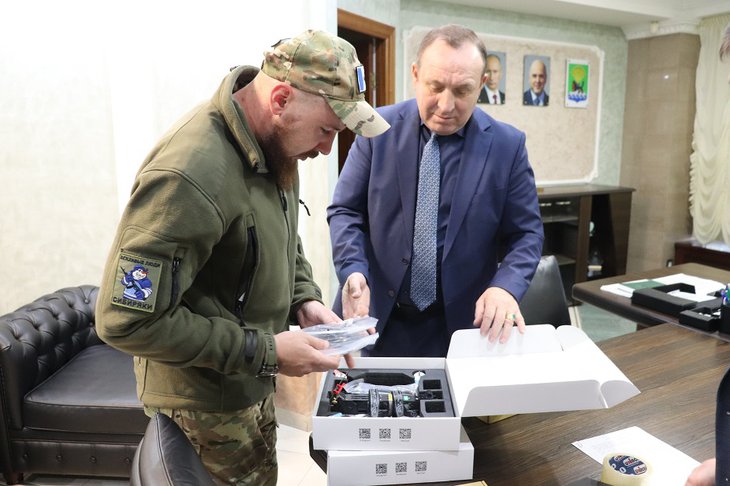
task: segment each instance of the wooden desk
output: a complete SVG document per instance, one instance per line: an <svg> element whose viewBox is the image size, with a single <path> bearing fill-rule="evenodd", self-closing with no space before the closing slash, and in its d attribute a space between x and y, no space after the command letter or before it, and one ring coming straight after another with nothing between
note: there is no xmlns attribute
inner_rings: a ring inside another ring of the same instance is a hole
<svg viewBox="0 0 730 486"><path fill-rule="evenodd" d="M617 283L641 279L650 279L680 273L713 280L726 283L730 281L730 271L715 268L695 263L687 263L650 271L636 273L585 282L574 285L572 289L572 297L578 300L598 307L625 318L643 325L654 325L666 322L678 323L678 317L665 314L644 307L632 305L630 298L599 290L602 285Z"/></svg>
<svg viewBox="0 0 730 486"><path fill-rule="evenodd" d="M585 477L597 479L600 475L601 465L573 446L572 442L618 430L635 425L701 462L714 455L714 419L717 388L730 362L730 343L674 324L663 324L597 343L600 347L640 390L640 394L610 409L585 411L518 415L489 425L476 418L466 418L462 421L475 448L474 479L486 481L489 486L538 485L565 485ZM326 470L321 451L312 451L312 457ZM451 485L462 484L468 481L431 484Z"/></svg>

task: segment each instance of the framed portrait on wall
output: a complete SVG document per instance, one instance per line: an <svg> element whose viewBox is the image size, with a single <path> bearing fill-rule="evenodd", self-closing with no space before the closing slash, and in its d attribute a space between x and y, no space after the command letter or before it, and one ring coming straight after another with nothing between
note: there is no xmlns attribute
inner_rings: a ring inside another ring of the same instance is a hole
<svg viewBox="0 0 730 486"><path fill-rule="evenodd" d="M530 106L549 106L550 76L550 57L537 55L524 55L523 101L523 105Z"/></svg>
<svg viewBox="0 0 730 486"><path fill-rule="evenodd" d="M572 108L585 108L588 106L589 92L589 63L584 60L568 59L566 62L566 78L565 101L565 106Z"/></svg>
<svg viewBox="0 0 730 486"><path fill-rule="evenodd" d="M497 51L488 51L486 61L486 72L487 78L485 84L482 86L477 103L501 105L505 103L505 97L506 75L505 71L506 65L506 53Z"/></svg>

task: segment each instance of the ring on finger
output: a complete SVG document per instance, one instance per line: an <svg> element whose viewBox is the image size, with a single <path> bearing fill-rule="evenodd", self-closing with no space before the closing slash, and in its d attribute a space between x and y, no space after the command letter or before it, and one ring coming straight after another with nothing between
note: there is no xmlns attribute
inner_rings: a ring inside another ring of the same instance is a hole
<svg viewBox="0 0 730 486"><path fill-rule="evenodd" d="M509 320L513 321L516 320L517 315L514 313L510 314L506 314L505 319L505 320Z"/></svg>

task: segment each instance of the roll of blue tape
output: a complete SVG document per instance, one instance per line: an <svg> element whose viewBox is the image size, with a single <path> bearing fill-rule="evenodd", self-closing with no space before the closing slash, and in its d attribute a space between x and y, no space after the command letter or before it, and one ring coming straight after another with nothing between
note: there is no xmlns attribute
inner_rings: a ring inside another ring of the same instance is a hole
<svg viewBox="0 0 730 486"><path fill-rule="evenodd" d="M648 462L643 459L630 454L611 453L605 456L600 480L603 482L613 486L644 486L649 484L652 469Z"/></svg>

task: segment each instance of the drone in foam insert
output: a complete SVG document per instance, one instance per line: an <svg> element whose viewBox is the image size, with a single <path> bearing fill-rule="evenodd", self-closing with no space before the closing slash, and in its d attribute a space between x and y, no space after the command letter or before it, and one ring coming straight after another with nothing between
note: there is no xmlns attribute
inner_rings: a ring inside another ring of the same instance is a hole
<svg viewBox="0 0 730 486"><path fill-rule="evenodd" d="M364 415L372 417L422 417L420 401L441 398L433 390L426 390L421 386L421 379L426 373L422 371L416 371L411 375L401 372L380 372L351 370L348 374L335 369L333 387L328 393L330 408L333 413L340 413L344 415Z"/></svg>

